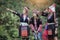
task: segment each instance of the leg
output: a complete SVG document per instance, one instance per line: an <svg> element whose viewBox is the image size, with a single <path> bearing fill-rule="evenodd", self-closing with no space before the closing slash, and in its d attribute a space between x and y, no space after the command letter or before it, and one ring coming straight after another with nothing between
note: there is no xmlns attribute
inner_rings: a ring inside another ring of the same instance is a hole
<svg viewBox="0 0 60 40"><path fill-rule="evenodd" d="M34 37L34 40L37 40L37 34L35 33L33 33Z"/></svg>
<svg viewBox="0 0 60 40"><path fill-rule="evenodd" d="M25 38L22 38L22 40L25 40Z"/></svg>
<svg viewBox="0 0 60 40"><path fill-rule="evenodd" d="M55 33L54 40L58 40L58 33L56 27L55 29Z"/></svg>
<svg viewBox="0 0 60 40"><path fill-rule="evenodd" d="M29 38L26 38L26 40L29 40Z"/></svg>
<svg viewBox="0 0 60 40"><path fill-rule="evenodd" d="M21 26L19 26L19 38L21 35Z"/></svg>
<svg viewBox="0 0 60 40"><path fill-rule="evenodd" d="M55 35L54 40L58 40L58 37L56 36Z"/></svg>
<svg viewBox="0 0 60 40"><path fill-rule="evenodd" d="M42 40L42 32L39 32L38 35L38 39L41 40Z"/></svg>
<svg viewBox="0 0 60 40"><path fill-rule="evenodd" d="M53 35L48 35L48 40L54 40Z"/></svg>
<svg viewBox="0 0 60 40"><path fill-rule="evenodd" d="M52 25L53 29L52 30L53 40L54 40L55 36L55 25Z"/></svg>
<svg viewBox="0 0 60 40"><path fill-rule="evenodd" d="M58 40L58 34L55 34L54 39L54 40Z"/></svg>

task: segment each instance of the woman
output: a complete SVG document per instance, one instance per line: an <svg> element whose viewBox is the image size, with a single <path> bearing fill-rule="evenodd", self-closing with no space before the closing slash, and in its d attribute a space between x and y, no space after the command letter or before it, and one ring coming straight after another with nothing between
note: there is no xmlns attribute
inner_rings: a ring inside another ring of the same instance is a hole
<svg viewBox="0 0 60 40"><path fill-rule="evenodd" d="M24 39L29 40L28 35L29 37L29 29L28 25L27 25L29 21L28 12L29 8L28 7L24 7L23 12L23 14L21 16L20 13L17 12L8 8L7 9L7 10L12 12L12 13L17 15L17 17L18 15L20 19L20 23L19 32L19 36L21 36L23 40L26 40ZM25 28L25 26L26 26L26 27ZM24 28L23 29L23 27L24 27Z"/></svg>
<svg viewBox="0 0 60 40"><path fill-rule="evenodd" d="M48 17L47 18L47 26L46 30L48 30L48 40L54 40L55 32L55 23L56 21L55 20L56 16L54 12L51 11L53 10L50 10L49 8L47 9L43 12L42 13L41 15L44 16Z"/></svg>
<svg viewBox="0 0 60 40"><path fill-rule="evenodd" d="M36 10L34 10L33 15L33 17L31 17L30 22L30 26L32 30L34 36L34 40L42 40L42 22L40 18L39 18Z"/></svg>

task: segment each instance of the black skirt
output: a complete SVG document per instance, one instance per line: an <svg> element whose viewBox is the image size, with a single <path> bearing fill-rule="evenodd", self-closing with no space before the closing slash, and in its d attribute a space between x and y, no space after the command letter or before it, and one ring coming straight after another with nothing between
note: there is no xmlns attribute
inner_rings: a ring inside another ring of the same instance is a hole
<svg viewBox="0 0 60 40"><path fill-rule="evenodd" d="M55 24L50 24L52 25L46 25L48 26L47 29L48 31L49 29L52 30L52 35L48 35L48 37L54 37L55 35Z"/></svg>
<svg viewBox="0 0 60 40"><path fill-rule="evenodd" d="M21 36L21 27L23 26L19 26L19 36ZM28 36L30 35L30 29L27 25Z"/></svg>

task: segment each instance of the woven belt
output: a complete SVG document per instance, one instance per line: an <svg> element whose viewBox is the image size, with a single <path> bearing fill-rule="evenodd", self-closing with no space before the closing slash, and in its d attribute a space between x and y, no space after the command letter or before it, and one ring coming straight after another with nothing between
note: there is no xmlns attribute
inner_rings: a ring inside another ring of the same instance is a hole
<svg viewBox="0 0 60 40"><path fill-rule="evenodd" d="M54 24L56 23L47 23L49 25Z"/></svg>
<svg viewBox="0 0 60 40"><path fill-rule="evenodd" d="M22 22L20 22L20 25L24 26L28 26L28 23Z"/></svg>

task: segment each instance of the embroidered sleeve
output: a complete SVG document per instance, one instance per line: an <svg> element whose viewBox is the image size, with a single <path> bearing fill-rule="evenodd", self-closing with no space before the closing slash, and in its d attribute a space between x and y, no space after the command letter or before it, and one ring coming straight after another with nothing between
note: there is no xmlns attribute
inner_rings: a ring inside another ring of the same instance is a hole
<svg viewBox="0 0 60 40"><path fill-rule="evenodd" d="M20 13L17 12L13 12L13 14L15 14L20 17Z"/></svg>
<svg viewBox="0 0 60 40"><path fill-rule="evenodd" d="M42 16L43 16L47 17L48 15L48 13L46 13L42 12Z"/></svg>

